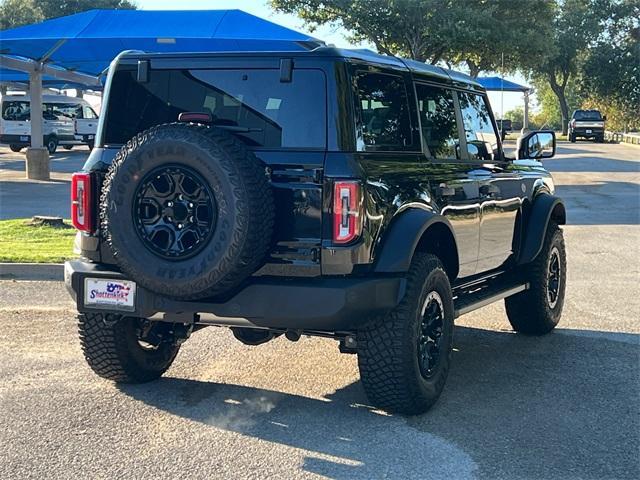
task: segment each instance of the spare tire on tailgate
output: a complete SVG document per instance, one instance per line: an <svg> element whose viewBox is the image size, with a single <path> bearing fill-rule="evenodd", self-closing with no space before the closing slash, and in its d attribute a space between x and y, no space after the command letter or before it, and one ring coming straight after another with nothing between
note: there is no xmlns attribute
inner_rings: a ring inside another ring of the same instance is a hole
<svg viewBox="0 0 640 480"><path fill-rule="evenodd" d="M132 139L118 153L105 179L100 204L101 229L119 266L130 278L149 290L178 299L195 299L219 295L234 288L261 266L272 238L274 210L272 192L264 167L251 151L226 131L195 124L166 124L151 128Z"/></svg>

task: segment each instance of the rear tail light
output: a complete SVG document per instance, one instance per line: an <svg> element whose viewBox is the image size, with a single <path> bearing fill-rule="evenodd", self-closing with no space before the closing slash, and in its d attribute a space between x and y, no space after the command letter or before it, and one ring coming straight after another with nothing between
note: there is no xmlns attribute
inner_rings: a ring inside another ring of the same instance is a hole
<svg viewBox="0 0 640 480"><path fill-rule="evenodd" d="M91 174L87 173L75 173L72 175L71 190L71 201L72 223L76 229L89 233L93 231L93 184Z"/></svg>
<svg viewBox="0 0 640 480"><path fill-rule="evenodd" d="M360 186L358 182L350 181L337 181L334 183L333 226L333 242L337 244L344 244L352 241L360 235L361 231L361 223L360 206L361 202L360 191Z"/></svg>
<svg viewBox="0 0 640 480"><path fill-rule="evenodd" d="M571 128L575 128L576 122L575 118L574 120L573 118L570 122L570 124Z"/></svg>

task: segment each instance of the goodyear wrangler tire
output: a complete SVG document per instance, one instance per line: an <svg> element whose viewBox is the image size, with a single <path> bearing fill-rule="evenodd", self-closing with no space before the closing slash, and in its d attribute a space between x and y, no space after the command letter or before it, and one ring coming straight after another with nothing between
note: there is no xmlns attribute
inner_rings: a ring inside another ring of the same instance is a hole
<svg viewBox="0 0 640 480"><path fill-rule="evenodd" d="M560 320L563 308L565 296L567 266L566 261L566 253L562 231L555 222L550 222L546 232L544 243L541 251L535 259L523 269L523 276L529 283L529 289L505 299L505 308L510 323L514 331L529 335L543 335L553 330Z"/></svg>
<svg viewBox="0 0 640 480"><path fill-rule="evenodd" d="M117 315L97 313L93 314L78 314L78 330L82 349L86 360L91 369L101 377L119 383L145 383L159 378L171 365L180 349L180 345L169 342L162 343L156 347L152 347L139 342L137 330L141 319L130 317L122 317Z"/></svg>
<svg viewBox="0 0 640 480"><path fill-rule="evenodd" d="M454 309L451 286L440 260L432 254L417 253L412 261L407 277L406 293L399 305L385 316L378 318L357 332L358 364L362 383L368 398L373 405L393 413L412 415L423 413L434 405L444 388L451 362L454 321Z"/></svg>
<svg viewBox="0 0 640 480"><path fill-rule="evenodd" d="M274 207L270 185L260 161L239 140L223 130L192 124L166 124L151 128L132 139L119 152L105 179L101 201L101 229L119 266L130 278L149 290L178 299L195 299L220 295L234 288L261 266L272 238Z"/></svg>

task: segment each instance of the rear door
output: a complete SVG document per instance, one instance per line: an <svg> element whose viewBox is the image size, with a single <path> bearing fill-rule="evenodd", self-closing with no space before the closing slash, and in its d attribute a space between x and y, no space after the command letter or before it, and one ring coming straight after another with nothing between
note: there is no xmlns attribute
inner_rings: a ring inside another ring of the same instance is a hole
<svg viewBox="0 0 640 480"><path fill-rule="evenodd" d="M74 124L74 134L83 138L81 139L93 140L96 133L98 122L98 117L91 107L87 105L82 105L82 116L75 119Z"/></svg>
<svg viewBox="0 0 640 480"><path fill-rule="evenodd" d="M2 127L1 135L13 135L18 136L18 140L26 142L30 139L30 105L29 100L3 100L2 105L2 119L1 123Z"/></svg>
<svg viewBox="0 0 640 480"><path fill-rule="evenodd" d="M451 223L456 239L460 265L459 278L475 274L478 256L480 212L479 185L474 173L476 168L473 163L467 161L464 151L465 139L460 137L461 123L456 107L457 99L453 90L437 84L416 83L415 87L422 135L423 147L428 159L425 175L430 181L435 202L441 212Z"/></svg>
<svg viewBox="0 0 640 480"><path fill-rule="evenodd" d="M192 68L177 69L169 64L165 69L162 62L152 63L147 81L138 83L136 69L124 66L115 73L110 86L109 101L105 111L102 144L117 148L138 133L158 124L176 122L181 112L205 112L211 114L214 126L228 131L246 144L264 164L266 173L271 179L276 202L273 247L262 274L275 273L281 275L319 275L322 228L322 184L326 142L326 80L323 70L312 68L294 68L290 79L281 77L279 58L263 59L260 68L243 68L242 65L256 65L246 60L215 68L210 67L216 60L208 62L208 68L202 68L202 62Z"/></svg>
<svg viewBox="0 0 640 480"><path fill-rule="evenodd" d="M486 96L473 92L458 91L458 97L467 148L468 162L474 166L471 175L478 181L480 202L480 231L477 272L484 272L500 267L510 256L514 248L514 237L517 214L520 209L523 195L521 177L517 171L509 169L509 164L504 161L497 132Z"/></svg>
<svg viewBox="0 0 640 480"><path fill-rule="evenodd" d="M61 142L69 142L75 140L74 123L74 119L82 117L82 105L76 102L64 102L48 102L43 104L43 112L44 122L43 127L45 136L52 134L56 135Z"/></svg>

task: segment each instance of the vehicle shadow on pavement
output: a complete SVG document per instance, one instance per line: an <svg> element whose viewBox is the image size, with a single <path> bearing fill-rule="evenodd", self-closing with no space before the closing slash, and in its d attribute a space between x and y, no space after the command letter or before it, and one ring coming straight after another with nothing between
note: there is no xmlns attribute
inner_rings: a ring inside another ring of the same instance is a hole
<svg viewBox="0 0 640 480"><path fill-rule="evenodd" d="M637 453L640 447L638 360L640 335L590 331L560 330L544 337L534 338L511 333L457 327L453 365L445 391L438 404L427 414L415 418L388 415L369 407L359 381L319 399L244 386L167 377L149 385L119 387L125 394L161 410L204 424L305 451L303 470L338 479L367 478L612 478L635 477L640 471Z"/></svg>

